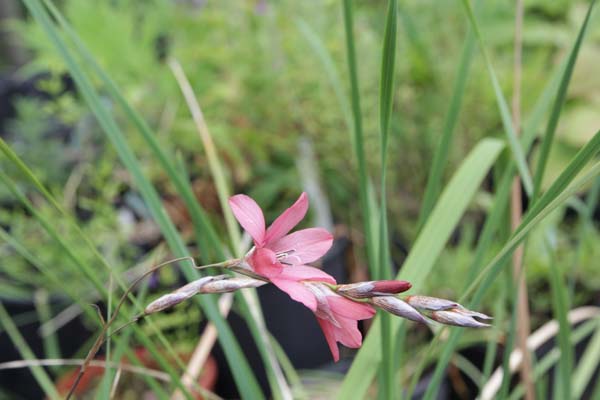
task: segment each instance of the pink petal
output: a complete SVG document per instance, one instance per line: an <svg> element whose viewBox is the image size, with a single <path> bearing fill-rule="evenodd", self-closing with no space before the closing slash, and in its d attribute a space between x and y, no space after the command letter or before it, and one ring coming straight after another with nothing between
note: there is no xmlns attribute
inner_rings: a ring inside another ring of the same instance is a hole
<svg viewBox="0 0 600 400"><path fill-rule="evenodd" d="M359 348L362 344L362 335L358 327L357 321L353 319L341 318L337 318L341 328L336 328L335 332L336 340L340 342L344 345L350 348Z"/></svg>
<svg viewBox="0 0 600 400"><path fill-rule="evenodd" d="M295 203L281 214L271 225L267 230L265 238L265 243L275 242L286 234L303 219L308 209L308 196L303 192Z"/></svg>
<svg viewBox="0 0 600 400"><path fill-rule="evenodd" d="M376 312L371 305L355 302L340 296L327 296L327 300L331 309L335 314L345 318L356 320L360 320L372 318Z"/></svg>
<svg viewBox="0 0 600 400"><path fill-rule="evenodd" d="M339 351L336 340L336 336L335 331L336 327L332 325L329 321L325 320L326 319L316 318L323 332L335 362L339 362Z"/></svg>
<svg viewBox="0 0 600 400"><path fill-rule="evenodd" d="M289 254L282 262L294 265L310 263L322 257L331 247L333 240L333 236L326 230L322 228L308 228L290 234L274 242L269 242L268 247L277 253L285 252Z"/></svg>
<svg viewBox="0 0 600 400"><path fill-rule="evenodd" d="M249 258L248 261L253 270L260 275L270 279L280 275L284 267L278 262L276 258L275 253L268 249L264 248L256 248Z"/></svg>
<svg viewBox="0 0 600 400"><path fill-rule="evenodd" d="M296 281L276 278L272 278L271 282L275 285L281 290L287 293L292 299L301 303L314 312L317 310L317 301L314 294L302 284Z"/></svg>
<svg viewBox="0 0 600 400"><path fill-rule="evenodd" d="M254 240L255 245L258 247L262 247L265 242L265 223L263 214L259 206L253 199L245 195L241 194L230 197L229 204L235 217L243 228L247 231Z"/></svg>
<svg viewBox="0 0 600 400"><path fill-rule="evenodd" d="M295 281L306 280L326 282L332 284L336 284L335 279L330 275L319 269L313 267L307 266L298 265L296 266L283 266L281 273L278 277L282 279L294 280Z"/></svg>

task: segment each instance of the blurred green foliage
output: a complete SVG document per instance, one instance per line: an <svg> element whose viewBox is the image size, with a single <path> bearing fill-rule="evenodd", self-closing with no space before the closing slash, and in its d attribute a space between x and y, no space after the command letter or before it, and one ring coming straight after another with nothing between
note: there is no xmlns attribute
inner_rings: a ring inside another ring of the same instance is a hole
<svg viewBox="0 0 600 400"><path fill-rule="evenodd" d="M297 25L302 20L314 31L330 54L342 82L347 82L343 28L339 2L254 1L234 2L116 0L100 2L64 0L61 9L102 66L117 83L133 106L148 120L162 145L181 155L187 166L199 199L217 220L220 214L207 163L187 107L165 61L168 56L180 60L199 99L219 151L237 191L250 194L269 212L269 220L296 197L300 185L296 162L298 138L309 137L315 145L319 167L336 221L358 221L359 209L349 127L320 61ZM49 101L25 99L16 104L18 117L11 123L10 145L65 204L76 210L86 232L105 244L107 252L126 265L143 251L132 246L149 216L112 150L78 95L68 91ZM413 243L422 192L450 98L454 76L466 32L463 11L452 1L401 1L394 110L392 118L388 183L390 232L398 243ZM585 2L533 0L527 2L524 37L523 104L525 117L573 40L586 7ZM550 182L600 123L600 75L595 73L600 57L600 24L592 24L577 64L547 175ZM355 23L366 145L371 171L375 171L378 163L378 73L384 2L356 2ZM470 148L482 137L501 135L501 123L483 61L475 55L447 171L448 177ZM478 8L478 16L505 94L511 93L514 9L509 1L487 1ZM490 205L481 198L466 219L453 247L448 248L436 275L427 282L428 289L448 298L457 298L481 220L481 213ZM50 71L51 78L40 81L40 88L56 95L66 68L39 26L28 19L14 25L33 55L30 63L20 72L23 77ZM598 290L600 283L588 260L598 259L598 230L589 224L582 243L574 247L570 241L572 229L563 227L565 208L547 223L556 226L556 247L563 266L576 261L586 290ZM61 260L23 212L4 209L0 219L27 248L35 248L43 263L53 266ZM151 178L161 186L163 198L172 200L176 195L141 138L121 119L127 137ZM531 280L548 263L538 237L533 236L527 258ZM27 262L17 256L3 259L16 279ZM70 127L65 136L48 133L53 125ZM533 304L538 310L549 309L549 304ZM153 242L151 232L138 240ZM399 262L404 254L398 249L393 256ZM178 223L185 229L185 214Z"/></svg>

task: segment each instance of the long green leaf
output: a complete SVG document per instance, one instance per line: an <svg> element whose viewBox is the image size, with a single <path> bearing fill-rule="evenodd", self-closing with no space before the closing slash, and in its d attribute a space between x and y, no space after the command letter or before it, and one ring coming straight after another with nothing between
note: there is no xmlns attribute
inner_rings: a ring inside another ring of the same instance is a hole
<svg viewBox="0 0 600 400"><path fill-rule="evenodd" d="M100 66L72 28L50 0L44 0L44 3L63 30L74 44L77 50L84 60L91 66L93 71L98 75L103 83L141 135L152 151L182 197L190 213L195 233L203 258L207 262L214 261L209 256L214 252L216 257L221 261L225 256L215 230L196 198L188 182L183 175L178 173L174 163L169 160L175 159L169 156L161 145L144 119L132 108L124 97L116 84Z"/></svg>
<svg viewBox="0 0 600 400"><path fill-rule="evenodd" d="M594 179L600 172L600 163L596 163L588 172L585 176L572 182L572 178L566 179L570 185L566 186L549 200L545 201L546 205L543 209L536 210L536 213L528 213L515 233L512 237L495 257L481 272L479 276L469 287L461 298L461 302L472 294L472 299L468 306L472 308L477 308L483 297L505 265L512 252L525 238L528 233L542 220L551 212L568 200L569 197L573 195L584 186ZM457 329L452 332L438 360L432 381L436 381L436 375L441 376L448 363L462 333L462 331ZM570 176L572 171L566 171L555 182L556 185L562 186L561 177ZM595 144L596 146L596 152L600 150L598 139ZM578 164L575 159L570 165L571 166ZM600 132L594 137L596 138L600 137ZM477 288L474 294L470 293Z"/></svg>
<svg viewBox="0 0 600 400"><path fill-rule="evenodd" d="M465 159L446 187L432 212L431 216L418 237L403 266L398 278L410 281L413 285L413 289L417 291L421 288L426 278L433 268L446 243L459 222L484 178L500 153L504 146L501 141L493 139L485 139L478 144ZM380 331L379 319L376 319L365 341L344 381L340 391L337 395L338 399L357 398L363 398L373 378L375 371L381 360ZM396 332L404 320L394 319L392 323L392 332Z"/></svg>
<svg viewBox="0 0 600 400"><path fill-rule="evenodd" d="M600 326L596 326L596 329L592 337L587 346L585 351L572 375L573 383L573 393L572 398L580 398L589 384L594 373L597 369L600 361ZM572 336L573 338L575 335L575 331ZM572 341L575 341L574 337Z"/></svg>
<svg viewBox="0 0 600 400"><path fill-rule="evenodd" d="M27 7L35 18L40 24L65 62L79 90L95 115L100 125L113 144L119 156L131 174L150 210L171 248L176 256L187 256L188 252L162 205L157 192L144 175L134 155L113 118L104 106L88 78L81 69L61 38L57 33L45 11L37 0L24 0ZM218 311L214 298L207 296L196 297L208 316L214 323L220 333L219 337L229 363L238 367L231 370L243 397L262 398L262 393L252 371L229 327ZM189 280L198 277L197 271L187 268L183 270Z"/></svg>
<svg viewBox="0 0 600 400"><path fill-rule="evenodd" d="M24 339L1 301L0 304L0 322L4 329L24 360L35 360L36 356ZM52 399L61 399L52 381L43 368L38 365L31 365L29 368L34 377L44 391L44 393Z"/></svg>
<svg viewBox="0 0 600 400"><path fill-rule="evenodd" d="M351 98L353 122L353 145L358 168L359 199L365 234L367 241L366 249L369 268L371 276L376 276L376 258L374 228L371 217L371 210L374 206L370 200L369 192L370 188L365 153L359 88L358 84L357 67L355 45L353 27L353 11L352 0L343 0L343 7L346 49L351 91Z"/></svg>
<svg viewBox="0 0 600 400"><path fill-rule="evenodd" d="M344 92L341 80L331 55L320 38L308 24L302 18L295 21L299 30L306 39L308 43L320 62L331 86L334 92L348 130L351 133L353 129L353 123L351 107L348 97ZM350 137L353 142L355 140L355 136L351 134Z"/></svg>
<svg viewBox="0 0 600 400"><path fill-rule="evenodd" d="M533 198L535 199L540 190L541 185L551 147L553 141L563 105L565 101L567 90L574 68L575 64L587 27L594 5L596 0L592 0L589 6L583 23L580 28L576 41L569 55L566 68L561 81L558 93L555 99L545 133L543 137L540 152L534 177L534 194Z"/></svg>
<svg viewBox="0 0 600 400"><path fill-rule="evenodd" d="M560 376L562 393L555 393L563 398L569 398L571 394L571 375L574 362L573 361L574 357L573 350L570 343L571 329L567 316L569 308L568 301L568 289L564 281L562 272L559 268L554 251L548 239L545 239L545 245L551 255L549 268L551 295L554 315L559 324L558 341L558 346L561 352L561 357L558 368Z"/></svg>
<svg viewBox="0 0 600 400"><path fill-rule="evenodd" d="M561 355L560 350L556 347L554 347L537 362L534 368L534 379L539 380L560 360ZM588 337L592 332L597 331L594 335L596 337L599 330L598 318L594 318L584 322L575 328L571 337L570 345L573 346L579 344ZM513 390L509 399L512 400L516 400L522 398L524 394L524 387L519 383ZM578 399L581 397L575 393L570 398ZM586 358L589 353L586 351L584 358ZM593 362L597 363L599 358L596 358ZM597 396L591 396L592 399L597 399ZM548 396L537 397L540 398L548 398Z"/></svg>
<svg viewBox="0 0 600 400"><path fill-rule="evenodd" d="M95 275L93 270L77 253L74 246L69 245L47 217L42 215L18 189L16 184L0 169L0 180L4 185L25 207L38 221L49 235L58 245L62 250L67 258L76 266L82 268L84 274L92 283L102 297L106 297L108 293L99 278ZM183 387L175 370L158 351L155 345L151 342L137 325L132 326L138 338L151 353L156 360L166 372L170 374L175 383ZM127 318L131 318L135 313L128 310L128 306L123 306L121 317L123 323L128 321ZM159 334L159 337L168 352L178 360L175 352L163 336ZM69 295L72 299L77 299L79 294L71 290L70 286L66 286L62 285L64 292ZM51 279L54 281L60 281L60 277L54 274ZM134 302L139 310L143 310L143 306ZM89 307L82 307L85 311L90 312ZM42 270L47 272L52 270L47 267Z"/></svg>
<svg viewBox="0 0 600 400"><path fill-rule="evenodd" d="M214 229L194 195L186 175L179 173L156 139L145 121L129 104L113 81L103 70L67 22L49 0L43 0L73 42L81 55L101 79L117 102L125 111L162 165L183 199L190 212L197 240L207 261L210 253L207 249L212 249L219 259L224 259L225 255ZM229 191L224 172L217 155L201 111L194 98L188 83L186 100L195 106L192 110L194 118L201 128L201 136L209 161L209 165L217 186L220 201L224 212L231 241L236 253L241 252L239 231L227 202ZM280 369L274 356L266 348L270 346L266 339L268 336L258 301L249 297L254 296L250 291L246 291L242 294L235 295L239 302L243 303L243 308L252 311L245 314L246 320L250 327L256 343L263 357L272 388L274 393L284 389L285 382L280 380L276 383L270 378L281 375ZM189 280L194 279L190 274ZM256 305L251 308L250 303Z"/></svg>
<svg viewBox="0 0 600 400"><path fill-rule="evenodd" d="M210 171L216 186L219 199L224 214L230 240L237 257L243 257L243 251L239 229L233 213L228 204L228 200L231 195L225 171L217 154L217 150L197 99L182 67L175 59L169 60L169 65L179 85L195 123L206 153ZM256 292L252 289L240 292L237 297L241 297L245 319L249 327L264 363L271 390L276 400L283 398L291 399L291 392L271 347L270 338Z"/></svg>
<svg viewBox="0 0 600 400"><path fill-rule="evenodd" d="M428 176L427 183L419 215L418 228L420 230L426 221L434 206L441 189L443 171L450 151L455 129L462 103L463 96L466 90L466 84L474 51L475 39L473 32L469 29L464 45L456 75L452 95L445 118L442 133L437 147L433 156L432 165Z"/></svg>
<svg viewBox="0 0 600 400"><path fill-rule="evenodd" d="M389 0L388 5L382 53L380 87L380 139L381 167L380 174L381 178L380 199L380 223L378 254L378 274L373 278L378 279L389 279L391 275L389 240L387 217L387 204L386 185L389 130L393 104L397 20L397 0ZM380 312L382 348L386 350L383 356L380 397L384 399L390 399L394 397L395 368L394 357L392 353L392 344L390 326L391 315Z"/></svg>
<svg viewBox="0 0 600 400"><path fill-rule="evenodd" d="M533 191L533 182L526 161L524 152L520 144L514 129L510 112L494 69L488 54L476 19L469 0L462 1L464 7L483 56L486 67L493 87L503 126L509 145L526 192L530 195Z"/></svg>
<svg viewBox="0 0 600 400"><path fill-rule="evenodd" d="M494 233L500 225L508 202L512 177L514 173L514 164L510 163L503 173L495 196L494 205L484 225L466 281L468 283L472 282L475 274L483 263L483 258L492 243ZM554 93L556 87L563 86L567 79L566 74L569 58L558 69L543 91L530 117L524 126L523 134L520 138L522 147L527 151L533 142L537 128L540 123L553 96L560 97L560 92ZM430 384L435 388L439 383L447 364L460 336L460 331L454 331L445 346L441 358L438 362ZM425 366L421 365L421 369Z"/></svg>

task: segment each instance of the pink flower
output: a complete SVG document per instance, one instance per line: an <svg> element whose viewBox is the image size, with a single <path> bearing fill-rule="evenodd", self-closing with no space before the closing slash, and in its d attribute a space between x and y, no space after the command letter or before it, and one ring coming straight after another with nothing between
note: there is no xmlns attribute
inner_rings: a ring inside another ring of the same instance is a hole
<svg viewBox="0 0 600 400"><path fill-rule="evenodd" d="M289 234L287 233L304 218L308 208L308 198L306 193L302 193L297 201L276 219L270 227L266 230L263 213L254 200L245 195L237 195L230 198L229 203L237 220L253 239L255 246L246 256L246 260L256 273L269 279L297 280L312 279L324 279L328 282L335 284L333 278L317 269L304 265L322 257L331 247L333 240L332 235L326 230L322 228L308 228ZM294 270L284 271L284 266L292 266Z"/></svg>
<svg viewBox="0 0 600 400"><path fill-rule="evenodd" d="M230 198L229 203L237 220L253 239L255 245L245 259L254 272L268 279L281 290L285 292L293 299L302 303L314 312L323 331L335 361L339 361L339 352L336 342L340 342L348 347L357 348L362 344L362 337L356 321L371 318L376 311L369 305L354 302L333 292L326 284L336 285L335 279L319 269L305 265L322 257L332 246L333 236L323 228L309 228L289 234L287 233L302 220L308 210L308 199L306 194L302 193L298 200L272 223L269 228L265 229L264 216L259 206L249 196L237 195Z"/></svg>
<svg viewBox="0 0 600 400"><path fill-rule="evenodd" d="M339 359L339 350L337 346L337 341L350 348L359 348L362 344L362 336L357 326L357 321L372 318L376 312L371 306L367 304L354 302L337 294L324 284L317 282L304 282L304 284L314 296L318 307L314 310L317 320L323 331L332 354L336 363Z"/></svg>

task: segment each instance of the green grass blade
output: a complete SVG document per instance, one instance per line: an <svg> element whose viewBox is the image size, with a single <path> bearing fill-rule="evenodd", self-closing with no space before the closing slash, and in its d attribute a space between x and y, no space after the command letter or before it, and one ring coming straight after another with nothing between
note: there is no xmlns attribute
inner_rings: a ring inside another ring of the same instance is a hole
<svg viewBox="0 0 600 400"><path fill-rule="evenodd" d="M175 59L169 60L169 65L179 85L195 123L205 149L210 171L215 183L219 200L225 217L227 228L232 246L235 250L237 257L243 257L244 250L242 246L240 232L232 211L228 204L228 200L231 195L229 188L230 184L225 177L225 172L217 153L217 150L197 99L182 67ZM258 298L255 290L246 290L239 293L245 310L244 315L264 363L272 392L276 400L282 398L291 399L292 395L271 346L270 339Z"/></svg>
<svg viewBox="0 0 600 400"><path fill-rule="evenodd" d="M574 181L547 204L545 208L538 210L535 215L530 215L529 219L523 221L519 228L491 262L483 269L478 279L471 284L459 301L464 304L467 297L471 297L471 292L478 286L476 291L472 296L472 300L468 303L468 307L474 309L478 307L484 295L491 286L507 263L512 252L525 238L528 233L542 220L549 214L564 203L579 190L593 180L600 172L600 163L596 163L584 176ZM454 329L447 341L438 359L432 382L439 381L461 336L463 331L459 329ZM481 280L481 284L476 283Z"/></svg>
<svg viewBox="0 0 600 400"><path fill-rule="evenodd" d="M169 65L178 83L194 121L206 154L211 174L215 183L221 207L224 213L227 230L233 245L234 253L237 257L242 256L240 247L241 241L240 231L236 220L228 204L230 193L229 185L225 177L225 173L218 155L217 150L211 135L198 101L181 65L176 60L170 59Z"/></svg>
<svg viewBox="0 0 600 400"><path fill-rule="evenodd" d="M559 349L555 347L542 357L536 364L534 370L534 378L537 380L542 379L547 373L559 360L561 356ZM594 331L598 332L599 324L598 318L594 318L584 322L575 328L571 337L570 345L574 346L578 344L588 337ZM522 398L524 394L524 387L519 383L514 389L509 399L514 400ZM581 398L574 395L569 398ZM547 398L545 395L540 398ZM597 398L592 396L591 398Z"/></svg>
<svg viewBox="0 0 600 400"><path fill-rule="evenodd" d="M482 287L487 286L496 277L499 270L499 266L506 255L510 255L516 246L524 237L524 229L528 232L531 228L531 221L538 220L541 214L546 213L550 204L555 204L558 198L562 199L568 186L572 183L574 179L583 168L600 150L600 130L594 136L577 154L553 184L535 204L530 209L525 215L521 224L511 239L491 262L481 271L479 275L466 290L463 298L469 295L479 286L478 293L482 293ZM485 279L487 285L478 286ZM591 171L595 171L592 167ZM490 273L493 269L494 273Z"/></svg>
<svg viewBox="0 0 600 400"><path fill-rule="evenodd" d="M185 245L177 233L174 225L166 213L155 189L144 175L134 155L113 118L102 104L99 96L82 70L79 66L52 24L46 12L36 0L24 0L25 4L35 18L40 24L65 62L80 93L95 115L100 125L113 144L119 156L131 174L146 203L174 253L177 257L189 255ZM263 396L255 377L231 330L218 311L214 299L210 296L198 296L197 298L208 316L214 323L220 333L219 337L229 363L238 367L233 369L234 377L242 395L246 397L259 398ZM183 270L189 280L198 276L197 271L187 268Z"/></svg>
<svg viewBox="0 0 600 400"><path fill-rule="evenodd" d="M499 82L484 44L483 39L469 0L463 0L462 2L481 51L493 87L503 126L514 159L526 192L530 195L533 191L533 182L526 161L524 152L520 144L514 129L510 112Z"/></svg>
<svg viewBox="0 0 600 400"><path fill-rule="evenodd" d="M460 111L473 56L475 44L475 38L471 29L467 34L458 67L448 110L445 117L442 133L437 147L433 156L432 165L429 172L426 186L418 221L418 231L422 228L433 208L441 190L443 171L446 165Z"/></svg>
<svg viewBox="0 0 600 400"><path fill-rule="evenodd" d="M351 91L351 98L353 122L353 145L358 167L359 193L359 199L365 234L367 241L366 248L369 270L372 276L376 276L376 256L374 234L374 226L372 225L371 212L373 206L370 201L369 190L370 185L368 175L365 153L362 120L362 115L358 82L356 56L353 27L353 11L352 0L343 0L343 10L345 34L345 39Z"/></svg>
<svg viewBox="0 0 600 400"><path fill-rule="evenodd" d="M186 174L179 173L155 138L145 121L128 103L116 85L97 63L73 30L62 16L49 0L44 1L74 43L82 57L87 61L109 90L111 94L125 111L162 165L183 199L190 213L197 239L204 255L209 254L208 248L212 249L220 260L226 256L217 238L214 227L210 223L201 207L197 201L188 181ZM181 86L194 118L199 128L199 132L207 154L210 169L216 184L220 202L223 210L231 242L237 254L241 251L239 230L227 203L229 196L228 186L223 169L200 108L197 102L181 68L178 63L173 62L173 71L177 73L178 81L183 82ZM259 303L249 298L252 294L247 291L241 296L237 296L238 300L246 305L253 313L245 315L249 325L255 325L251 331L262 355L269 356L263 359L269 377L282 377L281 371L273 354L266 350L269 346L264 319L260 310L254 310L247 305L251 303L259 307ZM282 379L278 379L277 383L272 385L273 392L285 389L286 385Z"/></svg>
<svg viewBox="0 0 600 400"><path fill-rule="evenodd" d="M304 388L301 378L292 363L283 349L276 339L273 337L271 337L271 342L272 346L282 368L286 375L287 379L290 383L292 388L293 394L293 399L304 400L309 398Z"/></svg>
<svg viewBox="0 0 600 400"><path fill-rule="evenodd" d="M560 377L562 393L555 394L565 399L571 397L571 373L573 369L574 359L573 349L570 342L571 330L570 324L567 318L569 308L568 295L568 288L565 283L554 253L555 250L551 247L550 241L546 239L546 246L551 258L549 267L550 283L552 302L555 319L559 322L558 343L561 352L561 356L558 369Z"/></svg>
<svg viewBox="0 0 600 400"><path fill-rule="evenodd" d="M22 336L1 301L0 304L0 323L19 352L24 360L35 360L36 358L33 352ZM33 365L29 367L29 368L34 377L44 391L44 393L52 399L61 399L51 379L41 366Z"/></svg>
<svg viewBox="0 0 600 400"><path fill-rule="evenodd" d="M319 37L309 25L303 19L298 19L295 21L298 29L305 38L320 62L336 97L346 125L349 132L352 132L353 126L353 118L350 104L344 90L339 73L329 52ZM351 141L355 140L354 136L350 134Z"/></svg>
<svg viewBox="0 0 600 400"><path fill-rule="evenodd" d="M48 291L42 288L35 290L34 297L34 302L37 314L38 313L40 325L43 325L52 319L52 312L50 304ZM45 335L41 333L45 358L54 359L62 358L57 334L56 331L52 332L52 333ZM49 368L55 373L56 368Z"/></svg>
<svg viewBox="0 0 600 400"><path fill-rule="evenodd" d="M563 105L566 99L567 89L571 79L575 64L587 27L595 2L595 0L591 0L583 23L580 28L577 38L568 58L566 68L562 77L557 95L555 99L545 133L543 137L536 169L534 177L534 200L539 193L552 143L554 138Z"/></svg>
<svg viewBox="0 0 600 400"><path fill-rule="evenodd" d="M600 329L598 326L587 346L585 351L572 375L573 382L572 386L573 390L573 398L581 398L582 395L586 388L589 384L594 373L597 369L600 362ZM573 335L575 337L575 331Z"/></svg>
<svg viewBox="0 0 600 400"><path fill-rule="evenodd" d="M471 282L483 264L483 259L491 244L495 233L502 222L503 214L508 204L512 179L515 171L514 159L503 172L495 197L494 204L490 213L487 217L478 242L474 257L467 276L466 282ZM555 91L562 80L569 60L566 60L557 70L542 92L530 116L524 125L523 135L520 136L521 145L527 151L531 146L535 138L537 129L541 122L546 110L550 106L552 98L556 98ZM434 386L438 385L449 359L450 355L458 342L459 331L454 331L444 348L443 360L438 362L431 383Z"/></svg>
<svg viewBox="0 0 600 400"><path fill-rule="evenodd" d="M108 295L106 288L94 273L92 268L86 263L82 259L75 251L75 247L66 242L48 218L41 214L18 189L16 184L0 170L0 180L9 190L39 222L51 238L57 243L64 253L67 258L76 266L82 269L84 274L92 283L103 298ZM144 335L142 330L136 325L131 325L138 338L151 353L154 358L158 362L165 372L169 373L175 384L182 384L178 381L179 376L174 369L159 352L154 344ZM128 306L123 306L121 316L121 322L126 322L131 318L136 314L132 311L128 311ZM159 338L166 349L175 360L179 360L172 348L163 336L159 334ZM79 303L78 299L79 294L70 290L70 286L62 284L63 289L75 302ZM84 311L91 312L90 308L83 304L82 308ZM91 317L93 321L97 321L97 316L92 312ZM57 281L62 278L53 275L52 280ZM143 305L137 304L138 312L143 309ZM51 271L53 270L44 267L44 271ZM152 322L147 317L148 323Z"/></svg>
<svg viewBox="0 0 600 400"><path fill-rule="evenodd" d="M517 290L517 296L512 300L511 314L509 328L505 345L502 364L503 377L498 396L499 399L505 399L509 393L509 386L511 381L510 366L510 356L514 348L516 336L519 299L519 293ZM514 293L515 289L512 281L512 277L508 277L507 281L507 285L509 288L509 293ZM437 390L429 390L433 388L432 385L428 388L429 396L427 392L425 398L430 400L436 391Z"/></svg>
<svg viewBox="0 0 600 400"><path fill-rule="evenodd" d="M397 0L389 0L388 5L382 53L380 87L380 147L381 155L380 222L379 242L378 251L378 274L375 279L390 279L391 273L388 226L387 221L387 203L386 186L389 127L393 104L394 82L396 44L397 22ZM381 378L382 386L379 392L380 398L389 399L394 398L394 385L395 379L394 356L391 351L393 347L391 338L390 323L391 316L385 312L380 315L381 323L381 334L383 358Z"/></svg>
<svg viewBox="0 0 600 400"><path fill-rule="evenodd" d="M437 259L471 201L472 197L480 186L484 178L494 163L504 146L501 141L493 139L485 139L478 144L465 159L444 190L430 218L419 235L399 274L398 278L410 281L413 285L413 289L418 292L427 277L431 272ZM372 380L381 359L380 334L379 319L376 319L365 341L343 383L337 398L341 399L354 398L363 398ZM405 320L392 319L392 332L396 332L398 328Z"/></svg>
<svg viewBox="0 0 600 400"><path fill-rule="evenodd" d="M124 97L114 81L104 71L96 61L85 45L50 0L44 0L44 3L63 30L74 44L81 57L91 66L93 71L97 74L110 93L146 142L171 180L184 201L190 213L196 238L204 261L208 262L216 260L209 256L214 253L217 260L225 258L216 232L202 208L196 199L189 183L182 174L178 173L176 166L170 161L174 158L169 156L161 145L144 119L132 108Z"/></svg>

